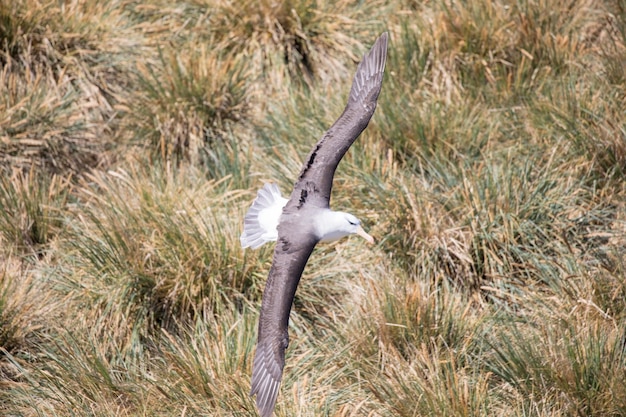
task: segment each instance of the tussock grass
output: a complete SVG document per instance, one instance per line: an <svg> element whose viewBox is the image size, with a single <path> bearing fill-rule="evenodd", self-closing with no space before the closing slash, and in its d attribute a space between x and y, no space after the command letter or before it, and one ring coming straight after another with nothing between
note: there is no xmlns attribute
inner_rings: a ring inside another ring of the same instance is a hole
<svg viewBox="0 0 626 417"><path fill-rule="evenodd" d="M67 78L71 75L62 71L58 78L49 70L33 68L34 72L15 73L12 69L21 65L17 62L11 61L5 65L0 73L2 96L0 103L1 116L0 123L0 151L3 155L2 165L6 170L17 166L27 171L33 163L47 171L59 173L69 171L81 171L85 166L96 165L98 161L98 152L103 149L92 141L95 133L83 117L89 110L77 108L76 104L79 93Z"/></svg>
<svg viewBox="0 0 626 417"><path fill-rule="evenodd" d="M573 415L577 414L606 416L623 414L624 410L624 376L622 371L624 360L623 344L624 340L623 330L613 326L586 320L579 323L564 320L539 329L515 328L500 333L497 341L489 342L494 344L494 359L488 365L494 374L515 387L530 398L542 398L548 394L564 414Z"/></svg>
<svg viewBox="0 0 626 417"><path fill-rule="evenodd" d="M344 77L350 73L345 64L347 57L358 61L356 50L362 48L362 43L353 35L371 35L376 32L371 29L376 18L385 7L384 2L379 1L357 4L347 1L311 1L282 2L262 1L258 2L248 1L241 2L225 1L215 2L214 13L207 19L212 31L228 50L240 52L249 57L256 69L265 69L270 85L277 86L274 82L283 83L285 77L289 76L295 81L311 82L314 75L322 79L327 78L336 79L337 75Z"/></svg>
<svg viewBox="0 0 626 417"><path fill-rule="evenodd" d="M249 366L249 359L256 341L256 327L254 322L245 319L245 315L254 313L246 302L241 312L231 309L217 316L205 309L205 314L198 316L198 320L185 328L181 338L168 333L164 333L165 359L167 373L166 378L173 383L164 386L160 389L166 397L182 401L186 398L194 398L195 402L189 410L202 415L207 409L222 410L224 415L245 409L252 412L254 406L253 401L247 394L249 389L246 375L242 370Z"/></svg>
<svg viewBox="0 0 626 417"><path fill-rule="evenodd" d="M3 166L19 166L26 170L34 163L47 172L59 173L68 171L81 172L108 160L107 148L114 142L112 121L118 92L128 86L128 77L120 76L126 68L128 57L141 48L140 42L127 29L129 23L124 21L118 2L78 1L65 4L21 0L0 2L0 13L3 48L0 54L2 86L0 108L0 150Z"/></svg>
<svg viewBox="0 0 626 417"><path fill-rule="evenodd" d="M2 240L6 246L14 246L23 251L31 251L36 254L50 242L63 226L62 213L67 206L70 185L65 178L58 176L47 178L40 176L34 169L27 173L16 170L0 179L0 230L2 234Z"/></svg>
<svg viewBox="0 0 626 417"><path fill-rule="evenodd" d="M188 160L197 163L201 161L208 163L201 153L206 148L210 149L215 147L214 142L226 140L227 123L241 121L246 118L248 95L247 90L251 74L246 70L244 60L229 59L222 56L215 50L209 51L202 46L184 60L173 51L161 53L156 67L140 65L138 69L139 82L146 95L140 99L141 107L126 110L137 120L138 138L151 141L148 147L160 160L177 162Z"/></svg>
<svg viewBox="0 0 626 417"><path fill-rule="evenodd" d="M19 258L9 255L3 257L3 267L0 273L0 341L2 348L2 355L28 349L33 337L42 327L42 319L47 313L49 308L46 304L49 299L48 288L37 290L37 282L32 272L21 265ZM2 370L4 377L11 374L5 374L6 368Z"/></svg>
<svg viewBox="0 0 626 417"><path fill-rule="evenodd" d="M273 247L242 251L238 240L243 216L263 182L277 182L286 195L312 145L343 110L355 65L377 34L387 29L391 36L388 65L378 109L367 130L346 155L335 175L332 207L356 214L378 242L371 247L354 237L316 249L301 280L291 316L290 345L276 416L418 416L616 416L626 413L624 366L626 208L625 8L623 2L590 0L456 1L310 2L151 1L138 3L84 0L61 3L0 0L0 319L0 414L25 416L256 415L248 384L260 302Z"/></svg>
<svg viewBox="0 0 626 417"><path fill-rule="evenodd" d="M77 223L73 222L69 250L73 253L74 265L94 278L91 282L81 280L80 286L98 300L106 313L116 315L119 309L126 312L126 320L143 322L150 327L157 325L167 328L172 320L196 316L199 307L206 303L218 315L225 302L240 294L245 294L253 284L249 272L250 267L238 246L238 216L231 216L232 212L239 212L233 204L239 192L224 192L223 182L202 180L189 171L173 174L149 173L149 181L139 172L114 171L107 174L96 174L88 176L81 194L88 199L82 211L75 213ZM189 187L195 181L199 182L194 190Z"/></svg>

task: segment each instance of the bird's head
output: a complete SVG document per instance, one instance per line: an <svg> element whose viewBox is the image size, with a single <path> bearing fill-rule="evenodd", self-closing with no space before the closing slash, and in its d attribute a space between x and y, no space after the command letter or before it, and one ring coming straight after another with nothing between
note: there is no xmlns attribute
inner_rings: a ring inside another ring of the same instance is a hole
<svg viewBox="0 0 626 417"><path fill-rule="evenodd" d="M360 220L353 215L349 213L342 213L345 215L344 218L347 223L347 230L351 234L357 234L364 238L370 243L374 243L374 238L366 232L362 228Z"/></svg>
<svg viewBox="0 0 626 417"><path fill-rule="evenodd" d="M318 226L319 234L321 238L321 241L332 241L351 234L358 234L370 243L374 243L374 238L363 230L360 220L350 213L328 211Z"/></svg>

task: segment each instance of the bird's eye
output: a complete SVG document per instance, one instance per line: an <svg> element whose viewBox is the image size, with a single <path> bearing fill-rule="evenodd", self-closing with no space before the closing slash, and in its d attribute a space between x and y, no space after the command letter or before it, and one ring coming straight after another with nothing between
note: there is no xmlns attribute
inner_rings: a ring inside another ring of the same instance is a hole
<svg viewBox="0 0 626 417"><path fill-rule="evenodd" d="M356 222L354 222L350 220L348 220L349 223L354 226L358 225L358 223Z"/></svg>

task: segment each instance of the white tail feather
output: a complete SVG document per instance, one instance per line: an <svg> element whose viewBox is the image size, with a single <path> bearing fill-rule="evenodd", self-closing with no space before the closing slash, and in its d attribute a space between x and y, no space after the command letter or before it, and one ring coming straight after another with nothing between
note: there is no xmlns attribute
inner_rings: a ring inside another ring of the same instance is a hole
<svg viewBox="0 0 626 417"><path fill-rule="evenodd" d="M240 238L240 241L243 248L249 247L255 249L270 241L276 241L278 235L277 228L279 219L283 208L288 200L282 197L277 185L275 184L266 184L258 191L257 196L247 213L244 220L244 230Z"/></svg>

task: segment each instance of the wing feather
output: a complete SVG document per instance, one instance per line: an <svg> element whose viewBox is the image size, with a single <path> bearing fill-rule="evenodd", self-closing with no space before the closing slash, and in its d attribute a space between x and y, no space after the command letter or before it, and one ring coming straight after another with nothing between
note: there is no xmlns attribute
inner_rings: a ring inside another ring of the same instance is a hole
<svg viewBox="0 0 626 417"><path fill-rule="evenodd" d="M296 289L305 266L317 242L316 237L306 229L286 218L279 226L279 239L275 248L272 266L270 270L263 297L258 329L258 340L253 365L250 396L256 395L256 404L262 417L271 417L278 394L285 361L285 350L289 344L288 329L289 316Z"/></svg>
<svg viewBox="0 0 626 417"><path fill-rule="evenodd" d="M329 208L329 203L334 173L340 161L353 143L367 126L376 108L377 100L381 90L386 60L388 41L388 33L383 33L377 40L358 66L353 81L347 105L342 114L317 143L307 158L295 185L286 209L291 210L301 209L307 203L320 208Z"/></svg>

